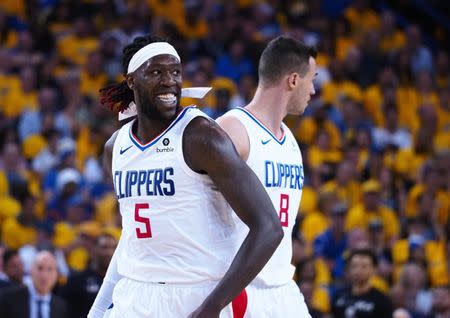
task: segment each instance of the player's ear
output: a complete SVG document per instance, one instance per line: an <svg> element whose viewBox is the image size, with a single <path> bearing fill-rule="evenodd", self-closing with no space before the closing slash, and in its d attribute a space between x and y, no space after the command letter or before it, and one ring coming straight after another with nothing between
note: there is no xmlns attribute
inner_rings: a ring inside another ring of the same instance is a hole
<svg viewBox="0 0 450 318"><path fill-rule="evenodd" d="M127 75L126 77L126 81L129 88L132 89L134 88L134 77L131 75Z"/></svg>
<svg viewBox="0 0 450 318"><path fill-rule="evenodd" d="M288 78L288 84L290 89L292 89L296 87L299 83L300 78L298 73L294 72L295 73L291 73Z"/></svg>

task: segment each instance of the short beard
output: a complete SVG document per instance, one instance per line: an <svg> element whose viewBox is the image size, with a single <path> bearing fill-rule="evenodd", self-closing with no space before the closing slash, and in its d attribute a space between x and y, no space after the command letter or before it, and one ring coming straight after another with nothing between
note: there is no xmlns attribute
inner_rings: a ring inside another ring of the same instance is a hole
<svg viewBox="0 0 450 318"><path fill-rule="evenodd" d="M151 102L148 97L144 95L143 97L142 95L140 99L141 103L141 112L147 119L156 120L162 120L167 119L162 116L162 114L158 112Z"/></svg>

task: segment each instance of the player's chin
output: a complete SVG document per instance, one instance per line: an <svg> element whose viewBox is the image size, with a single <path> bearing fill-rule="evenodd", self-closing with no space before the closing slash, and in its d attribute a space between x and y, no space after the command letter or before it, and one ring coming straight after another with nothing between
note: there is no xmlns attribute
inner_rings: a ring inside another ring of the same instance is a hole
<svg viewBox="0 0 450 318"><path fill-rule="evenodd" d="M170 103L161 101L158 101L157 106L157 107L159 111L163 116L164 117L170 117L176 114L180 106L179 103L178 99L175 101Z"/></svg>

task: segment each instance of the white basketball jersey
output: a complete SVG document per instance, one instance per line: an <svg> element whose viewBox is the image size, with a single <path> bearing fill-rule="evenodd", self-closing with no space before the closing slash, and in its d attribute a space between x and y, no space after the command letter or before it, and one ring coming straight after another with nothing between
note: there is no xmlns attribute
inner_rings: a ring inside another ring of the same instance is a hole
<svg viewBox="0 0 450 318"><path fill-rule="evenodd" d="M183 160L182 137L185 128L192 119L198 116L208 117L195 107L189 107L182 110L169 127L147 144L141 144L134 135L131 128L135 120L126 124L120 129L113 148L112 169L115 190L119 201L122 218L122 243L121 254L117 257L118 271L121 275L138 281L183 284L190 284L221 279L231 263L237 243L236 228L230 208L221 193L217 191L209 177L192 171Z"/></svg>
<svg viewBox="0 0 450 318"><path fill-rule="evenodd" d="M291 281L296 267L291 264L292 252L292 232L301 198L304 176L301 152L295 139L289 128L283 122L282 127L284 133L282 139L277 139L269 129L247 110L243 108L236 108L228 112L223 116L232 116L238 119L246 128L250 144L250 149L247 163L261 181L271 199L276 211L278 212L281 224L284 230L284 238L274 254L263 269L254 280L252 284L259 287L273 287L283 285ZM248 227L236 217L242 241L248 233Z"/></svg>

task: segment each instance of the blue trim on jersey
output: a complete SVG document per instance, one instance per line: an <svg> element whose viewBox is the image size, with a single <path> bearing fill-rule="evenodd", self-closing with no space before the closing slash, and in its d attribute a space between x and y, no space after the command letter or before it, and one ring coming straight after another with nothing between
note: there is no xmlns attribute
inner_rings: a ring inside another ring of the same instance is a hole
<svg viewBox="0 0 450 318"><path fill-rule="evenodd" d="M147 149L159 141L171 128L175 126L175 124L181 120L189 109L195 108L194 106L190 106L185 108L184 108L177 117L170 125L168 125L170 126L154 139L148 143L144 145L143 145L133 136L132 129L133 124L130 125L129 133L129 137L136 147L142 151L146 150Z"/></svg>
<svg viewBox="0 0 450 318"><path fill-rule="evenodd" d="M278 144L283 145L286 139L286 132L284 132L284 135L282 139L280 140L267 128L253 115L248 111L243 108L239 107L235 108L245 113L247 115L259 126L271 136Z"/></svg>

